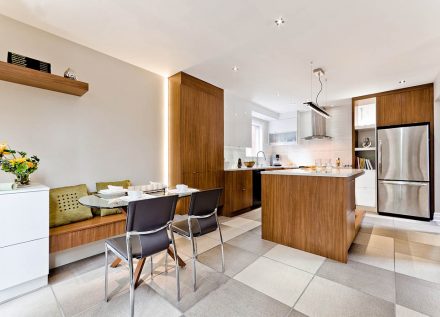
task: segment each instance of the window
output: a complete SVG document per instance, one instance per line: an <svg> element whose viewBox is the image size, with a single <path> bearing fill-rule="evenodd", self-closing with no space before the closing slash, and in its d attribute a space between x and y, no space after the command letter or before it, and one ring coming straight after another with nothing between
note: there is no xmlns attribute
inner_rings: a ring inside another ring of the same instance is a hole
<svg viewBox="0 0 440 317"><path fill-rule="evenodd" d="M246 156L249 157L254 157L256 156L258 152L263 150L263 128L261 124L254 122L252 124L252 148L246 148Z"/></svg>

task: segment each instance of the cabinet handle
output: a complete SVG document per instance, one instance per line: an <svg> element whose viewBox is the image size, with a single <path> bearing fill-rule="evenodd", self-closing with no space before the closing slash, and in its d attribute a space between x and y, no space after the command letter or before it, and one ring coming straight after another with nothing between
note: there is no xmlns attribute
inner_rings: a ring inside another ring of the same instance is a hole
<svg viewBox="0 0 440 317"><path fill-rule="evenodd" d="M246 188L242 188L242 191L246 191Z"/></svg>

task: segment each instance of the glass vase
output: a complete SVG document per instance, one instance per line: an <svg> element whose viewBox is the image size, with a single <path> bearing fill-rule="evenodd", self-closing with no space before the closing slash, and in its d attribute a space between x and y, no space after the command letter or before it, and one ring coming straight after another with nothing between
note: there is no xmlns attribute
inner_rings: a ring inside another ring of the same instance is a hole
<svg viewBox="0 0 440 317"><path fill-rule="evenodd" d="M29 185L30 183L30 179L29 174L19 174L21 175L16 175L16 177L15 182L19 185Z"/></svg>

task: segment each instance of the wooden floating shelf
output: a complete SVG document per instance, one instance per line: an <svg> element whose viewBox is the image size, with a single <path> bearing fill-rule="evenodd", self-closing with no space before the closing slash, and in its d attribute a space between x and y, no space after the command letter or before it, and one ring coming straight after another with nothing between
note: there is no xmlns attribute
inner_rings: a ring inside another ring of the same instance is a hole
<svg viewBox="0 0 440 317"><path fill-rule="evenodd" d="M70 79L64 77L43 72L15 65L0 61L0 80L48 90L78 96L84 95L88 90L88 83Z"/></svg>
<svg viewBox="0 0 440 317"><path fill-rule="evenodd" d="M367 148L355 148L355 151L375 151L376 149L376 147L371 147Z"/></svg>

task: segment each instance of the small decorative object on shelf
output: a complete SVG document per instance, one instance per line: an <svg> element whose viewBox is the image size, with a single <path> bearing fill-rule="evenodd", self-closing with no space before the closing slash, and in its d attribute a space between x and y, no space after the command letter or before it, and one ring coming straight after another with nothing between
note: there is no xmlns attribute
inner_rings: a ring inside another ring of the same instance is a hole
<svg viewBox="0 0 440 317"><path fill-rule="evenodd" d="M341 161L339 157L338 157L336 161L336 166L337 168L341 167Z"/></svg>
<svg viewBox="0 0 440 317"><path fill-rule="evenodd" d="M51 64L34 59L14 53L10 52L8 52L7 62L16 65L36 70L47 73L51 73Z"/></svg>
<svg viewBox="0 0 440 317"><path fill-rule="evenodd" d="M30 175L38 169L39 159L36 155L27 158L27 153L22 151L17 151L12 149L6 144L0 144L0 166L3 171L14 174L16 178L15 181L17 184L24 185L28 185L30 182Z"/></svg>
<svg viewBox="0 0 440 317"><path fill-rule="evenodd" d="M365 148L369 148L371 146L371 142L369 138L367 137L365 137L362 142L362 147Z"/></svg>
<svg viewBox="0 0 440 317"><path fill-rule="evenodd" d="M238 160L237 167L240 168L242 167L242 161L240 157Z"/></svg>
<svg viewBox="0 0 440 317"><path fill-rule="evenodd" d="M76 74L74 70L70 68L68 68L64 73L64 77L67 78L74 80L77 80L77 78Z"/></svg>

